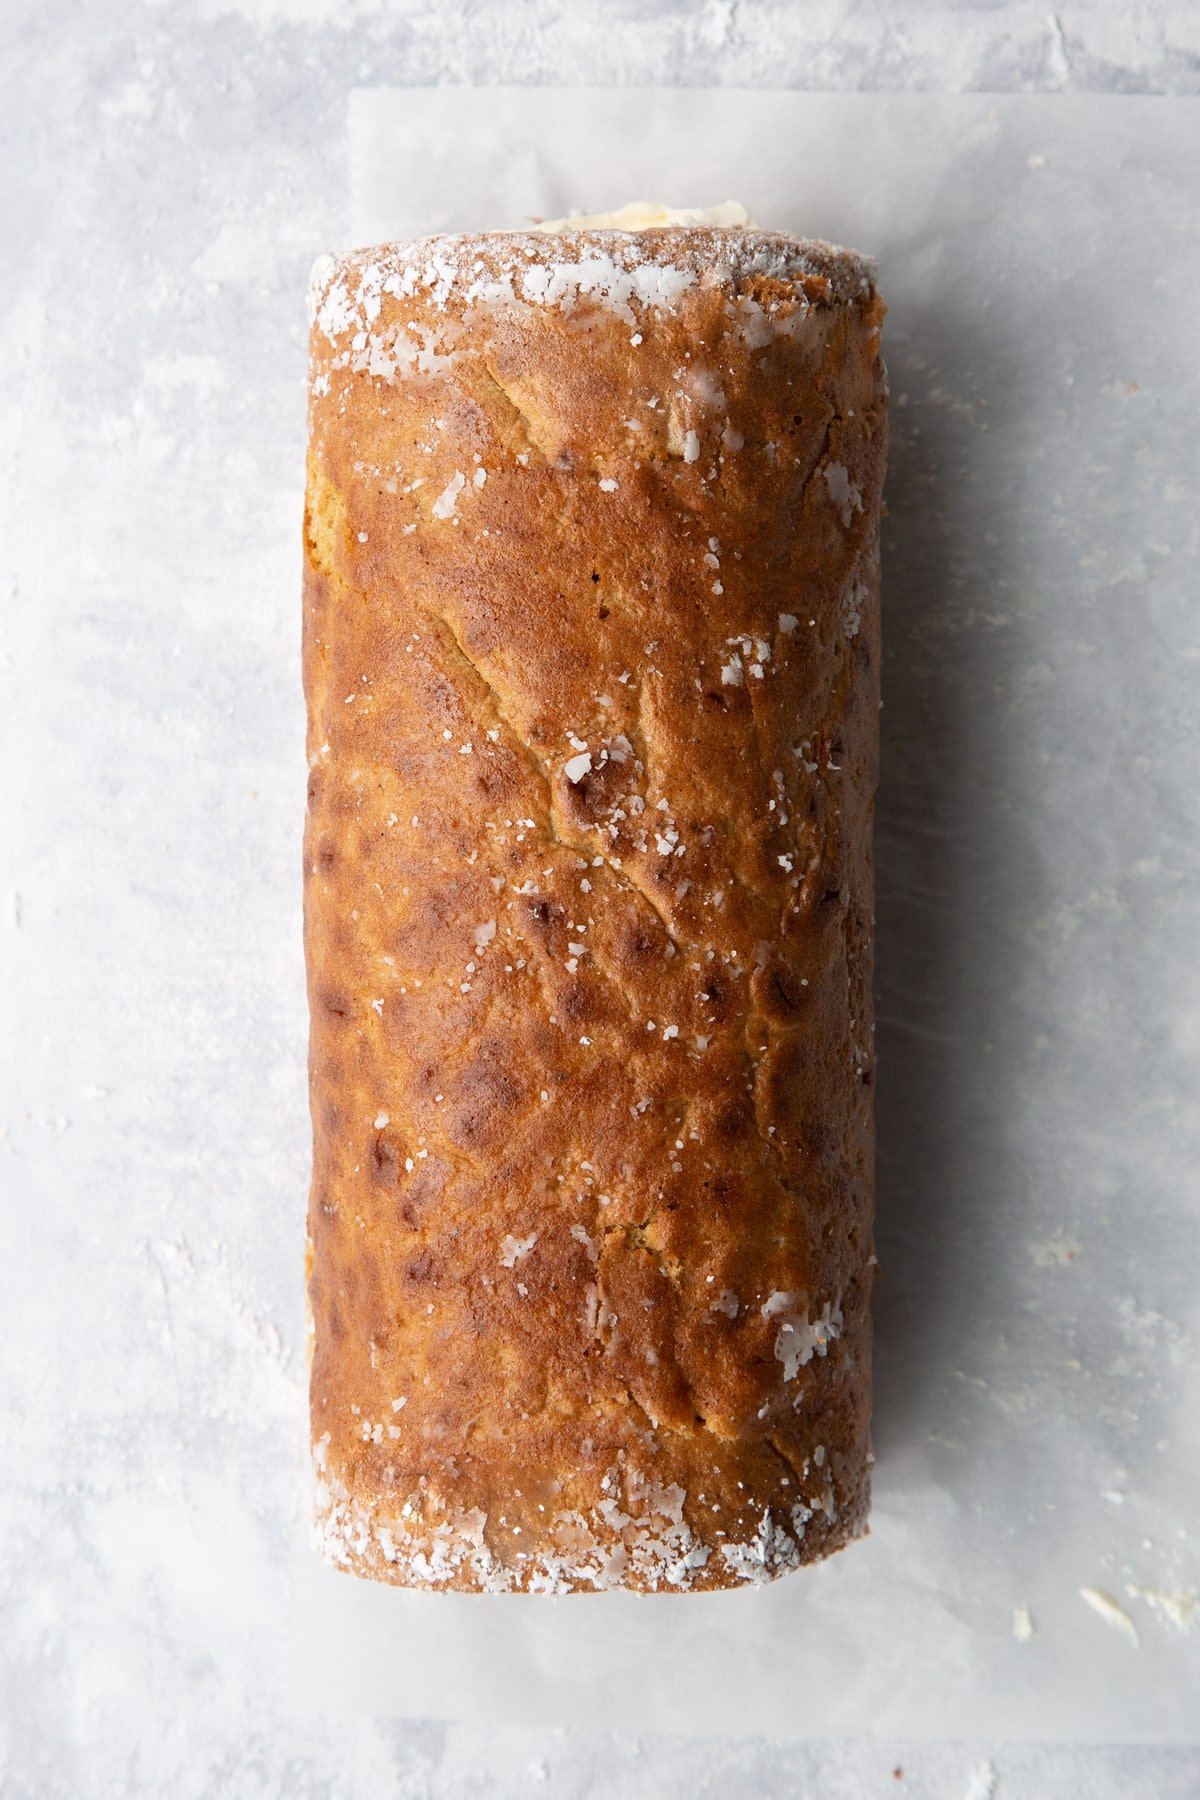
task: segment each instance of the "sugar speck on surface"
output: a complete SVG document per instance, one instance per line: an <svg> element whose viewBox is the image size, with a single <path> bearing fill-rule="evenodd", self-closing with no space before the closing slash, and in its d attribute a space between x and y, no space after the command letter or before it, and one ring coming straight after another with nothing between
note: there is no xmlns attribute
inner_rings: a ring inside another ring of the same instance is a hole
<svg viewBox="0 0 1200 1800"><path fill-rule="evenodd" d="M443 520L449 519L455 512L458 498L466 485L466 477L460 472L456 472L444 488L431 509L434 517Z"/></svg>
<svg viewBox="0 0 1200 1800"><path fill-rule="evenodd" d="M502 1267L511 1268L519 1261L527 1257L539 1239L536 1231L523 1238L508 1234L502 1239L500 1262Z"/></svg>

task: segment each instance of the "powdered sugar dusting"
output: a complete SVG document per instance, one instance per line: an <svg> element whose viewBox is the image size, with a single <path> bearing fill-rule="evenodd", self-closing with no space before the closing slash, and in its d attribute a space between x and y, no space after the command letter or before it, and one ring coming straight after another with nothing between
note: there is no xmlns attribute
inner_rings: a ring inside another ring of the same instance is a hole
<svg viewBox="0 0 1200 1800"><path fill-rule="evenodd" d="M861 490L851 479L847 468L839 462L833 461L826 464L823 473L830 499L839 509L843 525L849 529L855 512L862 512L863 506Z"/></svg>
<svg viewBox="0 0 1200 1800"><path fill-rule="evenodd" d="M356 1568L414 1585L438 1588L465 1587L493 1593L522 1591L553 1594L637 1587L654 1591L692 1588L715 1554L726 1571L748 1586L758 1586L802 1565L807 1524L819 1512L832 1516L829 1492L811 1503L800 1496L782 1511L766 1508L749 1538L703 1542L685 1517L686 1493L680 1486L652 1482L628 1467L613 1466L600 1484L607 1496L588 1513L565 1509L547 1517L547 1544L527 1552L518 1549L499 1555L489 1539L489 1518L480 1508L454 1509L427 1484L383 1513L357 1502L328 1468L326 1443L314 1446L315 1488L314 1542L333 1567Z"/></svg>
<svg viewBox="0 0 1200 1800"><path fill-rule="evenodd" d="M874 263L858 253L820 241L747 227L704 227L641 231L565 230L555 233L456 234L397 243L335 259L324 255L313 265L309 296L310 319L329 342L344 350L354 367L383 373L404 363L423 370L441 353L430 340L418 345L402 328L383 335L373 332L387 297L400 301L420 293L426 305L444 312L452 298L460 306L556 307L569 312L584 302L603 305L631 324L647 310L672 307L693 286L766 276L798 283L810 277L823 287L830 304L868 298L874 283ZM758 302L743 296L744 310L758 318ZM758 321L768 340L775 326Z"/></svg>

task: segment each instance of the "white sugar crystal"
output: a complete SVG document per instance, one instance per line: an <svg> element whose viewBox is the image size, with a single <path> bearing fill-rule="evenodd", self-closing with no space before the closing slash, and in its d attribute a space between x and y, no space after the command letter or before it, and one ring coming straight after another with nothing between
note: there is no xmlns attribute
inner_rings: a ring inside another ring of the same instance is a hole
<svg viewBox="0 0 1200 1800"><path fill-rule="evenodd" d="M829 1343L841 1336L843 1317L839 1304L827 1302L818 1318L809 1320L806 1296L776 1289L759 1310L763 1318L781 1317L781 1324L774 1343L774 1355L784 1366L784 1381L793 1381L800 1367L807 1365L815 1355L825 1357Z"/></svg>
<svg viewBox="0 0 1200 1800"><path fill-rule="evenodd" d="M435 502L432 508L433 516L443 520L448 519L454 514L458 498L466 484L466 477L460 472L456 472Z"/></svg>
<svg viewBox="0 0 1200 1800"><path fill-rule="evenodd" d="M852 639L860 631L863 606L869 596L869 591L865 583L856 575L851 579L843 601L843 622L846 635Z"/></svg>
<svg viewBox="0 0 1200 1800"><path fill-rule="evenodd" d="M519 1238L509 1234L502 1240L500 1262L502 1267L511 1268L519 1261L526 1257L537 1242L538 1234L534 1232L525 1238Z"/></svg>
<svg viewBox="0 0 1200 1800"><path fill-rule="evenodd" d="M834 461L826 464L823 471L825 483L831 500L840 508L843 525L848 528L854 511L863 511L861 490L850 479L848 469L839 462Z"/></svg>

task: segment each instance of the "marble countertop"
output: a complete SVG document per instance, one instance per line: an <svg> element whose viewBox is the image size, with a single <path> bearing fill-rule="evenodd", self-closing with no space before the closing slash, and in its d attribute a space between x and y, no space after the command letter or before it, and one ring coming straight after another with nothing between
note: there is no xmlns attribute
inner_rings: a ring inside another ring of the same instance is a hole
<svg viewBox="0 0 1200 1800"><path fill-rule="evenodd" d="M0 1395L5 1455L0 1484L0 1793L7 1795L569 1796L920 1795L922 1800L1039 1800L1047 1794L1178 1800L1200 1795L1200 1752L1183 1749L641 1735L597 1711L594 1729L521 1729L299 1710L271 1665L277 1623L262 1615L300 1522L303 1369L300 1218L307 1173L297 838L303 775L298 665L298 488L303 439L303 290L313 252L341 239L347 204L346 117L352 87L480 81L1191 95L1200 94L1200 12L1188 5L1066 7L789 4L787 0L497 5L260 0L73 6L17 0L0 47L7 107L0 213L11 254L0 323L5 530L0 539L0 749L7 778L0 788L0 1313L6 1324ZM1159 997L1173 1057L1195 1059L1194 1014ZM1114 922L1125 897L1100 885L1066 935ZM1157 730L1187 742L1186 690L1172 688Z"/></svg>

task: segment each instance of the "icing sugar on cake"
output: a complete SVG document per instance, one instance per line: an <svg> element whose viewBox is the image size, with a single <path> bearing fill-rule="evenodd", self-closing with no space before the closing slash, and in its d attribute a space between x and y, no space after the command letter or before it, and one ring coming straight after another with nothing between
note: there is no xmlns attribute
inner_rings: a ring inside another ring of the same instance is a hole
<svg viewBox="0 0 1200 1800"><path fill-rule="evenodd" d="M742 226L711 226L682 231L670 226L633 231L574 227L569 222L553 230L442 235L320 258L313 267L309 291L310 319L331 342L368 336L387 294L403 299L420 293L425 304L443 310L452 295L463 304L556 305L569 309L584 297L603 304L630 322L636 305L667 308L695 283L723 287L734 277L763 276L790 283L806 277L825 286L830 304L865 296L873 284L876 269L870 258L827 242Z"/></svg>

